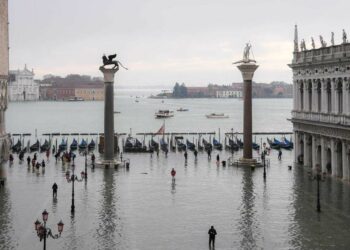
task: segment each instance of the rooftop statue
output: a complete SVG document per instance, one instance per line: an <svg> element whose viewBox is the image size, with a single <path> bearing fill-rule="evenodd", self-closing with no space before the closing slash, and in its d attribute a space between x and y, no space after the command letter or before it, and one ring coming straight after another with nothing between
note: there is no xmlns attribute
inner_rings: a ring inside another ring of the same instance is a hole
<svg viewBox="0 0 350 250"><path fill-rule="evenodd" d="M311 37L311 41L312 49L315 49L316 46L315 45L314 39L315 38Z"/></svg>
<svg viewBox="0 0 350 250"><path fill-rule="evenodd" d="M343 35L342 40L343 38L343 43L347 43L348 42L347 39L347 34L343 28Z"/></svg>
<svg viewBox="0 0 350 250"><path fill-rule="evenodd" d="M334 46L335 45L334 36L334 32L331 32L331 45Z"/></svg>
<svg viewBox="0 0 350 250"><path fill-rule="evenodd" d="M301 41L300 47L301 51L303 51L307 50L305 41L303 38Z"/></svg>
<svg viewBox="0 0 350 250"><path fill-rule="evenodd" d="M321 47L326 47L327 45L327 44L324 40L322 36L320 34L319 38L320 38Z"/></svg>
<svg viewBox="0 0 350 250"><path fill-rule="evenodd" d="M250 53L251 47L252 47L250 43L246 43L246 47L244 48L243 55L243 59L234 63L234 64L243 63L248 63L252 62L256 63L256 60L250 59Z"/></svg>
<svg viewBox="0 0 350 250"><path fill-rule="evenodd" d="M103 66L101 66L101 68L105 68L105 66L110 65L115 65L111 68L114 69L120 70L119 69L119 65L123 68L127 70L128 70L127 68L123 66L121 62L117 60L112 60L115 59L117 56L117 54L113 54L108 56L108 57L104 54L102 57L103 62Z"/></svg>

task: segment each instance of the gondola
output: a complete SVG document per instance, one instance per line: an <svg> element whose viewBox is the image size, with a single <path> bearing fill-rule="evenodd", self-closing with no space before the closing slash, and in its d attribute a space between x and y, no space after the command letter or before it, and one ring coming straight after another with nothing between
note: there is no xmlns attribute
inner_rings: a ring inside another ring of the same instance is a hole
<svg viewBox="0 0 350 250"><path fill-rule="evenodd" d="M158 151L159 149L159 143L157 143L157 142L153 140L153 137L149 143L149 148L154 151Z"/></svg>
<svg viewBox="0 0 350 250"><path fill-rule="evenodd" d="M223 149L221 148L223 148L221 143L214 138L213 139L213 145L214 149L221 150Z"/></svg>
<svg viewBox="0 0 350 250"><path fill-rule="evenodd" d="M179 151L185 151L187 147L186 146L179 137L178 139L177 137L176 141L177 147Z"/></svg>
<svg viewBox="0 0 350 250"><path fill-rule="evenodd" d="M206 141L203 137L202 142L204 146L205 151L211 150L209 151L211 151L213 146L212 145L212 144L207 141Z"/></svg>
<svg viewBox="0 0 350 250"><path fill-rule="evenodd" d="M160 141L161 150L167 153L168 151L168 145L165 141L164 138L161 138Z"/></svg>
<svg viewBox="0 0 350 250"><path fill-rule="evenodd" d="M37 140L34 144L30 146L30 152L34 152L39 150L40 146L39 140Z"/></svg>
<svg viewBox="0 0 350 250"><path fill-rule="evenodd" d="M171 137L170 142L170 148L172 151L176 151L176 144L175 146L173 137Z"/></svg>
<svg viewBox="0 0 350 250"><path fill-rule="evenodd" d="M268 138L267 139L267 140L269 144L272 149L280 149L281 148L280 145L272 141Z"/></svg>
<svg viewBox="0 0 350 250"><path fill-rule="evenodd" d="M70 146L71 151L72 150L76 150L78 147L78 143L76 139L74 138Z"/></svg>
<svg viewBox="0 0 350 250"><path fill-rule="evenodd" d="M195 144L191 142L187 139L186 142L187 149L193 151L195 150Z"/></svg>
<svg viewBox="0 0 350 250"><path fill-rule="evenodd" d="M21 147L22 145L20 139L18 139L17 143L13 146L12 147L12 151L16 153L20 152L21 151Z"/></svg>
<svg viewBox="0 0 350 250"><path fill-rule="evenodd" d="M65 151L67 148L67 139L65 142L63 138L60 145L59 143L59 151Z"/></svg>
<svg viewBox="0 0 350 250"><path fill-rule="evenodd" d="M138 139L130 137L129 136L126 140L124 147L124 152L137 152L135 153L142 152L148 152L147 149L147 147L142 144Z"/></svg>
<svg viewBox="0 0 350 250"><path fill-rule="evenodd" d="M80 151L81 150L85 150L87 147L88 146L86 141L85 141L83 138L81 142L78 146Z"/></svg>
<svg viewBox="0 0 350 250"><path fill-rule="evenodd" d="M288 140L284 137L283 139L285 144L286 143L288 146L289 144L292 149L294 146L293 142Z"/></svg>
<svg viewBox="0 0 350 250"><path fill-rule="evenodd" d="M88 145L88 150L92 150L95 149L96 144L93 139L92 139L90 143Z"/></svg>
<svg viewBox="0 0 350 250"><path fill-rule="evenodd" d="M45 139L44 144L43 143L40 147L40 151L42 152L45 152L50 149L50 145L49 141Z"/></svg>
<svg viewBox="0 0 350 250"><path fill-rule="evenodd" d="M286 142L282 142L274 138L274 143L279 144L277 145L281 145L279 146L284 149L288 149L288 150L293 148L294 147L290 144L284 143Z"/></svg>
<svg viewBox="0 0 350 250"><path fill-rule="evenodd" d="M252 142L252 148L255 150L259 150L260 149L260 145L254 142Z"/></svg>
<svg viewBox="0 0 350 250"><path fill-rule="evenodd" d="M230 144L226 145L226 148L230 150L237 151L239 150L239 148L238 144L233 141L233 140L229 138L229 143Z"/></svg>
<svg viewBox="0 0 350 250"><path fill-rule="evenodd" d="M243 148L243 144L242 140L238 139L236 139L237 145L240 147L238 148Z"/></svg>

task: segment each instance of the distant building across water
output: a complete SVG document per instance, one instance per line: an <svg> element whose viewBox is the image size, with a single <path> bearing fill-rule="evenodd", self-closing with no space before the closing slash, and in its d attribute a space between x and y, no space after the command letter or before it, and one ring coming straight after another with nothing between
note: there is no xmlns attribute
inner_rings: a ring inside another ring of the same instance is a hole
<svg viewBox="0 0 350 250"><path fill-rule="evenodd" d="M25 64L25 66L23 70L17 69L19 70L10 70L9 74L8 95L9 101L35 101L39 100L39 85L38 83L34 81L34 70L29 70Z"/></svg>

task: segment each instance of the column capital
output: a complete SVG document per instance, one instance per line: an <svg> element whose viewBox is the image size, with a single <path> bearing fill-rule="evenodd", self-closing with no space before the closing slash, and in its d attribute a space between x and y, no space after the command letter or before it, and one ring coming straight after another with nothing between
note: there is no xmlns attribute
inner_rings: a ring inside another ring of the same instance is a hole
<svg viewBox="0 0 350 250"><path fill-rule="evenodd" d="M258 65L254 63L243 63L239 65L236 67L240 70L244 81L251 81L254 75L254 73L259 66L260 65Z"/></svg>
<svg viewBox="0 0 350 250"><path fill-rule="evenodd" d="M115 74L118 70L118 68L113 69L112 67L112 69L106 68L102 66L99 68L100 70L104 75L104 82L107 83L113 83L114 81L114 76Z"/></svg>

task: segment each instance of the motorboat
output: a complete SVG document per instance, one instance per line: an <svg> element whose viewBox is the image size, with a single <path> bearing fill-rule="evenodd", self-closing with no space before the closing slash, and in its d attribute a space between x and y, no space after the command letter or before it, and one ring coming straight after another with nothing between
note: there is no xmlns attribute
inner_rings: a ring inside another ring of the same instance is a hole
<svg viewBox="0 0 350 250"><path fill-rule="evenodd" d="M224 114L225 113L210 113L212 114L207 114L206 117L209 118L229 118L229 116Z"/></svg>
<svg viewBox="0 0 350 250"><path fill-rule="evenodd" d="M165 110L159 110L159 111L155 113L155 117L158 118L169 118L174 116L174 112L173 111Z"/></svg>
<svg viewBox="0 0 350 250"><path fill-rule="evenodd" d="M179 112L182 112L189 111L189 109L183 108L182 107L176 110Z"/></svg>

